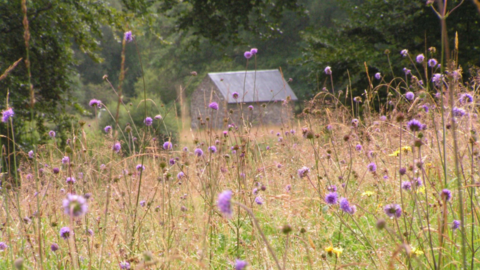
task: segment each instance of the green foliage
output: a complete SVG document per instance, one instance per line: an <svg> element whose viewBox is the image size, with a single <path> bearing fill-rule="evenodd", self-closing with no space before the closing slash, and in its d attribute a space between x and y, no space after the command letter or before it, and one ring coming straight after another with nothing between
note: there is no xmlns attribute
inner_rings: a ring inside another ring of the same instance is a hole
<svg viewBox="0 0 480 270"><path fill-rule="evenodd" d="M326 66L331 66L334 72L333 76L336 82L340 82L337 87L345 87L349 81L347 69L350 73L352 83L357 91L363 91L368 85L364 62L368 64L370 77L379 70L383 74L388 74L387 80L393 77L384 51L389 50L391 63L396 74L401 74L401 69L411 63L406 59L402 58L399 52L403 49L407 49L414 55L421 53L428 55L427 48L433 46L437 48L437 53L434 57L440 58L440 36L441 32L439 18L424 2L393 0L366 0L364 1L342 1L343 8L348 14L347 19L335 21L334 27L328 28L312 29L304 34L307 45L300 63L308 67L310 74L312 88L316 88L317 81L321 84L326 80L323 70ZM460 39L459 63L467 65L479 64L480 54L478 47L478 37L480 33L480 18L471 1L466 1L447 18L448 33L450 42L450 48L453 49L453 40L457 31ZM461 1L449 1L449 10Z"/></svg>
<svg viewBox="0 0 480 270"><path fill-rule="evenodd" d="M175 108L173 105L167 106L164 105L159 97L151 96L147 98L146 102L144 102L143 98L138 97L130 100L125 106L121 105L119 115L119 125L123 132L124 132L126 126L130 125L132 128L132 132L133 136L141 140L145 126L144 122L145 116L145 104L147 107L147 115L153 119L156 115L161 115L163 119L161 120L154 119L153 123L151 127L153 129L151 133L158 141L162 142L167 140L176 141L178 134L179 124L175 116ZM100 121L100 125L102 128L108 125L113 127L115 124L115 117L117 105L117 102L110 102L107 106L113 116L111 116L107 113L103 113ZM119 138L124 141L128 141L128 134L120 132Z"/></svg>
<svg viewBox="0 0 480 270"><path fill-rule="evenodd" d="M101 36L101 25L108 25L114 26L116 22L116 11L110 8L105 1L80 0L76 1L52 0L27 1L27 10L30 33L29 52L33 88L35 92L35 104L33 110L33 120L37 123L36 127L42 139L46 138L44 125L48 122L52 122L63 127L57 131L59 135L67 130L62 128L70 125L63 122L71 117L66 115L66 106L72 106L76 103L69 96L70 83L70 76L73 72L74 61L74 53L72 46L76 46L80 52L98 60L96 52L99 48L97 38ZM26 51L24 35L23 17L20 0L0 1L0 34L2 38L0 45L0 65L2 70L20 58L26 59ZM22 62L12 71L8 77L0 82L0 96L5 98L10 90L9 105L14 108L16 115L16 132L31 132L24 122L30 118L30 92L26 65ZM6 104L2 102L0 109L5 108ZM25 141L18 141L22 144L28 143ZM5 134L5 130L1 130L1 134Z"/></svg>
<svg viewBox="0 0 480 270"><path fill-rule="evenodd" d="M176 18L175 22L179 30L192 30L197 37L203 37L215 42L226 44L237 43L242 41L241 34L243 30L267 37L275 33L280 31L279 24L286 10L301 12L303 8L299 5L297 0L257 0L251 1L221 0L189 0L185 1L169 0L164 0L161 6L161 10Z"/></svg>

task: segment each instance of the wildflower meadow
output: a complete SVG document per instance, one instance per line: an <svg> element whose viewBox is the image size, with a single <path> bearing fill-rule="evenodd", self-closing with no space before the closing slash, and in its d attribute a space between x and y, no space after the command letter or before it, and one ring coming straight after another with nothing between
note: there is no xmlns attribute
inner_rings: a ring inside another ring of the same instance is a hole
<svg viewBox="0 0 480 270"><path fill-rule="evenodd" d="M370 74L366 62L363 76L368 83L360 95L354 95L350 85L335 90L336 71L334 65L322 67L320 75L324 82L312 98L296 104L296 114L281 125L263 125L246 115L228 116L242 111L221 110L217 102L210 100L200 129L189 128L188 103L179 96L177 108L160 103L143 91L135 99L125 102L122 86L129 68L127 59L141 56L136 31L126 31L118 45L121 49L119 79L116 85L109 76L99 74L106 89L104 94L112 97L113 102L102 102L101 97L92 97L86 110L95 117L80 117L70 126L53 126L35 134L45 137L45 143L19 142L15 135L20 122L34 131L36 123L20 117L8 99L16 89L9 89L1 102L5 104L0 124L7 132L0 137L0 269L344 269L480 269L480 196L480 175L477 167L480 161L478 101L480 86L480 68L463 69L457 58L461 36L447 36L444 25L438 24L443 40L440 47L385 52L385 64L394 53L406 64L401 74L388 69ZM256 61L262 57L262 50L248 47L242 56L248 71L256 70ZM433 11L443 23L448 12L458 15L446 5L433 5ZM29 84L30 98L25 104L33 116L36 92L33 84ZM244 93L236 91L230 94L238 107L247 106L240 101ZM247 109L263 112L270 102L258 102ZM4 79L19 66L13 64L0 78ZM25 43L29 37L28 19L24 19ZM217 118L224 119L223 128L213 127ZM293 101L285 99L281 105L287 110ZM32 67L27 64L25 69L30 75Z"/></svg>

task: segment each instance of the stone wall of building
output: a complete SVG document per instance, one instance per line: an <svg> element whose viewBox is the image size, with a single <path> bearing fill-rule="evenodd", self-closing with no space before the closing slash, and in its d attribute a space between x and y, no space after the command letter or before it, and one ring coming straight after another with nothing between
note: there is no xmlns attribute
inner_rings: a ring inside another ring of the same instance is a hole
<svg viewBox="0 0 480 270"><path fill-rule="evenodd" d="M240 126L245 124L260 125L281 125L289 123L293 118L293 102L286 105L281 101L271 102L245 103L241 104L241 102L227 104L226 100L216 87L209 77L207 76L192 94L190 107L191 119L191 127L194 129L210 127L217 128L224 128L229 124L234 124ZM219 105L219 111L214 111L207 106L212 102L217 102ZM253 105L253 110L248 107Z"/></svg>
<svg viewBox="0 0 480 270"><path fill-rule="evenodd" d="M192 94L190 106L191 123L191 127L195 129L202 128L212 125L217 128L222 127L223 118L228 117L227 112L225 109L226 102L221 93L217 89L215 85L207 75L204 80L200 84L194 91ZM219 106L219 110L215 111L209 108L208 105L212 102L217 102ZM207 118L209 119L207 122Z"/></svg>

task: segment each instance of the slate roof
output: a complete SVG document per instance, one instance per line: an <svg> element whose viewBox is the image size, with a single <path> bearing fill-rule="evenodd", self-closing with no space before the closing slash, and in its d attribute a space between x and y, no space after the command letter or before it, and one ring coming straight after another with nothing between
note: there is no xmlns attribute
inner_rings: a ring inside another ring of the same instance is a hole
<svg viewBox="0 0 480 270"><path fill-rule="evenodd" d="M285 100L287 96L290 96L293 101L298 100L296 96L288 84L283 78L279 70L257 70L255 75L255 71L248 71L246 75L245 71L231 72L209 73L207 74L217 87L224 97L229 103L244 102L264 102ZM237 101L233 99L232 95L233 91L239 93L239 97Z"/></svg>

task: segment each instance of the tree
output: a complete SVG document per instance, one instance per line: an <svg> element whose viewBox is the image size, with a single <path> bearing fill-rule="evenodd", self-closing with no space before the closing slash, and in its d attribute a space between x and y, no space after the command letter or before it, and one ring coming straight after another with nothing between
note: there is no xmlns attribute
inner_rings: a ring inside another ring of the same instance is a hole
<svg viewBox="0 0 480 270"><path fill-rule="evenodd" d="M33 86L35 102L31 109L30 92L27 68L24 61L15 68L8 77L0 82L0 96L5 98L9 90L9 104L0 103L0 109L5 109L7 105L15 109L15 123L17 135L24 134L16 137L21 144L30 143L33 138L25 139L25 134L32 134L35 130L27 129L26 120L35 123L37 133L40 139L47 137L45 123L52 122L58 126L68 127L72 117L66 114L66 108L75 105L69 93L71 76L74 72L74 53L85 53L94 59L99 60L97 52L99 48L98 39L102 36L101 25L118 26L117 12L104 1L82 0L73 1L59 0L37 0L26 2L30 37L28 50L31 70L31 82ZM0 66L3 70L16 60L20 58L26 59L27 48L25 44L22 5L21 0L2 0L0 4L0 32L2 39L0 46ZM59 136L64 138L67 129L56 130ZM4 126L0 126L0 133L5 134ZM79 49L75 52L71 49L74 45ZM32 108L33 119L29 116Z"/></svg>
<svg viewBox="0 0 480 270"><path fill-rule="evenodd" d="M347 20L337 20L333 28L327 28L313 29L304 35L307 45L300 63L309 67L311 80L317 82L317 75L322 81L325 77L323 71L326 66L331 66L338 89L347 86L349 79L347 69L350 73L353 86L357 90L356 94L369 86L365 71L364 62L368 64L370 76L379 71L391 78L390 68L385 52L390 52L390 58L395 74L401 74L401 69L409 64L408 60L400 56L401 49L407 49L414 55L421 53L428 55L427 48L433 46L437 48L436 57L440 58L440 23L438 18L431 8L421 1L385 0L368 0L360 1L353 0L342 2L343 9L348 13ZM480 17L472 1L465 1L462 5L447 18L448 33L451 43L450 47L453 48L453 38L457 31L460 38L459 63L465 66L479 64L480 52L478 48L480 33ZM448 2L450 9L462 2L457 0ZM316 84L311 84L312 93L316 91Z"/></svg>

